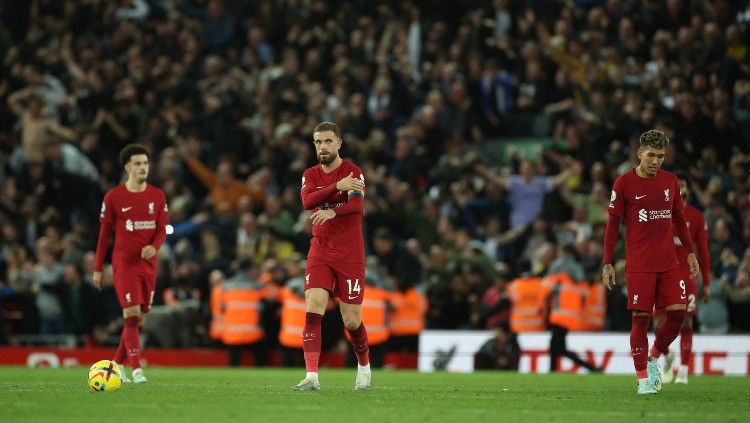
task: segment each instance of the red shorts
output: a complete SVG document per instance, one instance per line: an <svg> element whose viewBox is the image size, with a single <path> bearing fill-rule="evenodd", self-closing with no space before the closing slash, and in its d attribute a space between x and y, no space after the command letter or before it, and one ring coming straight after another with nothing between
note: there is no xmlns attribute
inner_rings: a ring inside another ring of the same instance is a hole
<svg viewBox="0 0 750 423"><path fill-rule="evenodd" d="M150 309L153 302L156 282L156 277L152 269L139 269L138 267L120 266L113 264L113 270L114 286L122 309L136 305L140 305L142 312L147 313Z"/></svg>
<svg viewBox="0 0 750 423"><path fill-rule="evenodd" d="M305 274L305 290L312 288L322 288L341 301L348 304L362 304L364 294L365 268L364 263L356 264L333 264L314 258L307 260Z"/></svg>
<svg viewBox="0 0 750 423"><path fill-rule="evenodd" d="M685 288L684 293L687 297L687 314L691 316L697 316L697 279L691 279L689 270L684 270L680 281L684 281ZM666 315L666 308L655 308L653 314L656 316L662 316ZM680 285L680 289L682 292L682 285Z"/></svg>
<svg viewBox="0 0 750 423"><path fill-rule="evenodd" d="M686 283L684 279L682 270L678 267L664 272L654 273L643 273L639 272L627 273L628 309L634 311L653 312L654 308L663 309L670 305L687 303Z"/></svg>

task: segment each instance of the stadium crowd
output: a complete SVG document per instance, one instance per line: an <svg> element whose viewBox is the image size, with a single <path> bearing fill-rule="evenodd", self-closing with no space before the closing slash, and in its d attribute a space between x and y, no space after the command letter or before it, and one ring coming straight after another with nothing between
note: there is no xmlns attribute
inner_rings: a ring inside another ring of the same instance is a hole
<svg viewBox="0 0 750 423"><path fill-rule="evenodd" d="M301 172L316 162L311 140L312 127L324 120L336 121L344 133L343 155L363 168L367 185L365 220L369 284L388 292L422 291L428 302L426 328L494 328L508 316L506 284L519 276L524 263L538 276L555 269L574 269L576 280L599 281L603 232L612 180L633 166L635 143L642 130L658 127L672 138L664 168L690 174L691 202L707 214L713 294L698 316L700 332L750 331L750 70L748 1L614 0L445 1L201 0L7 0L0 3L0 101L0 305L0 344L19 334L76 334L95 344L116 345L120 312L111 284L100 293L90 284L102 193L123 179L116 153L127 143L140 142L152 150L151 182L166 191L174 233L161 250L157 294L151 345L176 346L208 345L214 286L248 279L264 292L262 319L266 334L279 332L280 288L298 282L310 239L309 212L302 210L299 195ZM608 295L605 330L630 330L623 283ZM508 149L503 141L521 136L553 141L528 149ZM506 151L505 161L492 161L486 146ZM324 339L324 348L335 348L337 339ZM327 325L341 325L333 311ZM268 335L269 349L278 342Z"/></svg>

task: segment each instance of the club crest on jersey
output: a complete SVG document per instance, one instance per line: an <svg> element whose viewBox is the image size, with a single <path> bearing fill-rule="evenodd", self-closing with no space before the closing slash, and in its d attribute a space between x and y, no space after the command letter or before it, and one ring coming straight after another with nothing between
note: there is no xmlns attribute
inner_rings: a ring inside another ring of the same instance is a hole
<svg viewBox="0 0 750 423"><path fill-rule="evenodd" d="M148 206L149 214L154 214L154 202L150 202Z"/></svg>
<svg viewBox="0 0 750 423"><path fill-rule="evenodd" d="M665 197L665 201L668 202L670 201L670 189L665 189L664 192Z"/></svg>
<svg viewBox="0 0 750 423"><path fill-rule="evenodd" d="M634 305L638 304L638 296L639 298L638 294L637 294L633 295L633 297L632 304Z"/></svg>
<svg viewBox="0 0 750 423"><path fill-rule="evenodd" d="M613 190L612 189L610 200L609 208L614 208L614 203L617 197L616 192Z"/></svg>

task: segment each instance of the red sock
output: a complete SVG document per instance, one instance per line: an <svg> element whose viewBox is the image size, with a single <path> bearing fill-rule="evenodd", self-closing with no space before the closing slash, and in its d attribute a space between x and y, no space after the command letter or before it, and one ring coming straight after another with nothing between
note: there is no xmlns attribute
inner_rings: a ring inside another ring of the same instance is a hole
<svg viewBox="0 0 750 423"><path fill-rule="evenodd" d="M136 316L132 316L125 319L122 337L132 369L139 369L141 366L140 361L141 355L140 336L139 329L140 319Z"/></svg>
<svg viewBox="0 0 750 423"><path fill-rule="evenodd" d="M124 365L127 357L127 352L124 341L123 336L125 331L124 327L121 333L121 337L119 343L116 353L114 357L114 361L119 364Z"/></svg>
<svg viewBox="0 0 750 423"><path fill-rule="evenodd" d="M651 350L651 356L657 358L665 351L678 335L686 314L686 310L667 310L667 315L666 319L658 329L656 333L656 338L653 346Z"/></svg>
<svg viewBox="0 0 750 423"><path fill-rule="evenodd" d="M692 327L683 327L680 332L680 340L681 362L682 365L688 365L691 357L692 351L693 331Z"/></svg>
<svg viewBox="0 0 750 423"><path fill-rule="evenodd" d="M351 343L357 358L358 363L361 367L369 364L369 349L367 332L363 322L356 330L347 330L351 338Z"/></svg>
<svg viewBox="0 0 750 423"><path fill-rule="evenodd" d="M321 325L323 317L322 315L316 313L306 312L305 325L303 331L303 347L306 371L309 372L318 372L320 354L321 350Z"/></svg>
<svg viewBox="0 0 750 423"><path fill-rule="evenodd" d="M647 377L647 362L648 338L647 334L650 317L649 315L637 315L633 314L631 321L631 327L630 342L633 361L637 377L642 379Z"/></svg>

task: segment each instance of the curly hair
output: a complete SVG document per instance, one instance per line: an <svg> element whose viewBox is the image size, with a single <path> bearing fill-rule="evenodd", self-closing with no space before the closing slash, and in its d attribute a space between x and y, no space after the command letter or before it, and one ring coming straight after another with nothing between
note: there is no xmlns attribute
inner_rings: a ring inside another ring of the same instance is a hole
<svg viewBox="0 0 750 423"><path fill-rule="evenodd" d="M662 149L666 149L670 142L669 137L662 131L653 129L645 132L641 135L639 140L641 148L652 148L661 150Z"/></svg>
<svg viewBox="0 0 750 423"><path fill-rule="evenodd" d="M129 162L132 156L141 154L146 155L150 160L150 154L148 149L144 146L140 144L129 144L122 149L119 155L119 159L120 163L123 167Z"/></svg>

